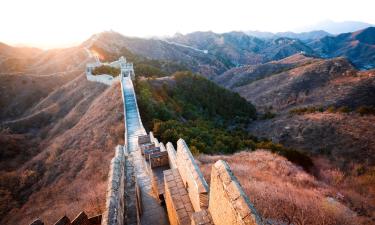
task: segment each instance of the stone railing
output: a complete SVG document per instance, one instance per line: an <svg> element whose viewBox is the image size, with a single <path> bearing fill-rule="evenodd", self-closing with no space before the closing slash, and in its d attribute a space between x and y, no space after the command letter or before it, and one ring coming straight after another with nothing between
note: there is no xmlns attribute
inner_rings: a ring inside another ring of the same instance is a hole
<svg viewBox="0 0 375 225"><path fill-rule="evenodd" d="M250 224L249 225L261 224L260 218L257 212L246 195L237 179L233 174L229 166L225 161L219 160L213 165L211 173L210 191L209 200L209 205L208 209L211 215L214 225L225 225L227 224L236 225Z"/></svg>
<svg viewBox="0 0 375 225"><path fill-rule="evenodd" d="M111 161L108 183L106 202L105 210L102 217L102 225L124 225L124 195L125 187L124 189L125 175L125 158L123 146L116 146L116 152L115 156Z"/></svg>
<svg viewBox="0 0 375 225"><path fill-rule="evenodd" d="M116 81L120 80L120 76L114 77L110 75L105 74L99 75L93 75L90 73L86 73L86 76L87 80L91 81L96 82L102 83L109 86L113 84Z"/></svg>
<svg viewBox="0 0 375 225"><path fill-rule="evenodd" d="M188 191L189 196L195 211L199 211L208 207L208 195L209 189L207 183L204 178L197 164L196 163L194 158L186 144L183 139L179 139L177 143L177 150L176 159L177 168L180 174L183 181L184 186Z"/></svg>

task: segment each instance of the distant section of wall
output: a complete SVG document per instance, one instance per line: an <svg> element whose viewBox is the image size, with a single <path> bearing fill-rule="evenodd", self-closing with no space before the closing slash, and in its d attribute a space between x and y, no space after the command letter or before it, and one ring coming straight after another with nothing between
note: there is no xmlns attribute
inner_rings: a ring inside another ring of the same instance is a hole
<svg viewBox="0 0 375 225"><path fill-rule="evenodd" d="M183 183L188 192L191 201L195 211L199 211L208 207L208 195L209 189L207 184L197 164L188 147L183 139L179 139L177 143L177 148L176 161L177 167L183 181Z"/></svg>
<svg viewBox="0 0 375 225"><path fill-rule="evenodd" d="M109 86L113 84L113 82L120 80L120 77L122 76L113 77L109 75L104 74L100 75L93 75L90 73L86 73L86 76L87 80L95 82L97 82L105 84Z"/></svg>
<svg viewBox="0 0 375 225"><path fill-rule="evenodd" d="M115 156L111 161L109 176L108 181L108 185L106 201L106 207L103 216L102 221L102 225L124 225L124 197L125 165L125 159L123 146L116 146L116 152Z"/></svg>
<svg viewBox="0 0 375 225"><path fill-rule="evenodd" d="M261 224L260 217L244 192L237 179L233 174L228 165L225 161L220 160L216 162L212 168L211 177L209 201L209 211L212 217L213 223L216 225L256 225Z"/></svg>

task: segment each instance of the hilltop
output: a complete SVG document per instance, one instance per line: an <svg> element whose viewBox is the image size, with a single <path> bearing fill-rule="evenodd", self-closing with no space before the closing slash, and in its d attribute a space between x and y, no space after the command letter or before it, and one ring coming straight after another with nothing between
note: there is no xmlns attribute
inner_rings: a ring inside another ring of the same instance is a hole
<svg viewBox="0 0 375 225"><path fill-rule="evenodd" d="M340 34L336 36L330 37L328 36L313 42L309 43L309 45L316 52L324 57L333 57L344 56L351 60L352 63L361 69L370 69L375 67L374 63L375 61L375 38L375 27L368 27L368 28L354 32L350 33L346 33Z"/></svg>

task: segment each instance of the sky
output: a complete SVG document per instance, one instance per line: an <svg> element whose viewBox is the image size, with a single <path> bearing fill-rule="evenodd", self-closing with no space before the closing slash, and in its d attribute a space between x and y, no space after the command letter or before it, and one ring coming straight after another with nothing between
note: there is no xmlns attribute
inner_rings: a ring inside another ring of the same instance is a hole
<svg viewBox="0 0 375 225"><path fill-rule="evenodd" d="M274 32L287 31L295 31L305 26L314 24L324 20L343 21L360 21L375 24L375 0L240 0L94 0L0 0L0 42L15 45L28 45L42 48L65 47L77 44L89 38L92 34L108 30L113 30L128 36L148 37L155 36L169 36L178 32L183 34L196 31L203 31L226 32L236 30L257 30Z"/></svg>

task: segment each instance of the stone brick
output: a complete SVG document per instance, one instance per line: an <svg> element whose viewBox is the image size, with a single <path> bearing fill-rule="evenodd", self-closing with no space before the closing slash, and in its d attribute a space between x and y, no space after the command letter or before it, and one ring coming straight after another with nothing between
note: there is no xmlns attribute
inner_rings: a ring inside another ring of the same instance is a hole
<svg viewBox="0 0 375 225"><path fill-rule="evenodd" d="M187 192L183 186L179 188L176 184L171 188L170 184L182 183L181 181L181 177L178 172L176 174L177 169L171 169L164 172L165 192L165 201L168 214L169 221L171 225L181 225L190 224L190 216L192 212L192 206ZM167 181L167 176L169 176L171 180Z"/></svg>
<svg viewBox="0 0 375 225"><path fill-rule="evenodd" d="M209 205L208 210L215 225L225 225L229 224L234 225L256 225L261 224L260 218L254 207L244 193L238 181L231 171L226 162L220 160L213 165L211 173L211 183L209 199Z"/></svg>
<svg viewBox="0 0 375 225"><path fill-rule="evenodd" d="M191 225L214 225L212 221L212 219L208 211L206 210L201 210L203 211L196 212L192 214L191 219Z"/></svg>
<svg viewBox="0 0 375 225"><path fill-rule="evenodd" d="M146 135L141 135L139 136L138 137L138 145L142 145L144 144L151 143L151 141L150 136Z"/></svg>
<svg viewBox="0 0 375 225"><path fill-rule="evenodd" d="M187 190L194 209L195 211L199 211L208 207L208 186L201 172L184 140L180 139L177 144L177 148L176 161L178 171L182 179L184 185Z"/></svg>

